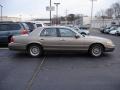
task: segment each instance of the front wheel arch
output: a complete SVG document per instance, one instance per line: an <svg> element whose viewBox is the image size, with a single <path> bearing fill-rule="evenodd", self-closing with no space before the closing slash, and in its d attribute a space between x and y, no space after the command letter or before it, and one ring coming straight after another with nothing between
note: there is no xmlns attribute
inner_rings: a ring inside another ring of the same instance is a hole
<svg viewBox="0 0 120 90"><path fill-rule="evenodd" d="M100 46L102 49L102 54L105 50L105 48L103 44L99 43L95 43L91 44L88 50L88 53L92 55L93 56L91 53L91 52L93 48L93 47L98 46Z"/></svg>
<svg viewBox="0 0 120 90"><path fill-rule="evenodd" d="M102 46L104 51L105 51L105 46L103 44L99 43L94 43L89 46L89 51L91 47L95 45L101 45Z"/></svg>

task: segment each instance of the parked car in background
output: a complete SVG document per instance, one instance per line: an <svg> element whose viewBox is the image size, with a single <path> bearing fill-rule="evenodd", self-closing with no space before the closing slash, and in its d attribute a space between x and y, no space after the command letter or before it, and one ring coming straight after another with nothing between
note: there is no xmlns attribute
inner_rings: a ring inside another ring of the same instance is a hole
<svg viewBox="0 0 120 90"><path fill-rule="evenodd" d="M44 27L44 24L36 23L37 27Z"/></svg>
<svg viewBox="0 0 120 90"><path fill-rule="evenodd" d="M106 28L107 29L110 29L112 27L110 26L104 26L106 27L101 27L100 30L101 33L105 33Z"/></svg>
<svg viewBox="0 0 120 90"><path fill-rule="evenodd" d="M120 27L115 30L110 31L109 34L114 35L119 35L120 31Z"/></svg>
<svg viewBox="0 0 120 90"><path fill-rule="evenodd" d="M9 49L11 50L15 50L19 51L24 50L22 51L27 51L29 55L31 55L33 57L37 57L43 54L45 50L46 51L67 51L72 52L84 51L89 52L92 56L97 57L101 56L103 53L104 52L112 52L114 50L115 46L111 40L104 38L93 36L84 36L80 34L80 33L75 30L71 28L58 26L52 26L50 27L45 27L39 28L35 30L29 34L26 35L14 36L11 38L11 42L9 44Z"/></svg>
<svg viewBox="0 0 120 90"><path fill-rule="evenodd" d="M89 35L90 33L87 27L81 27L73 26L69 25L71 26L66 26L72 28L79 32L80 34L85 35Z"/></svg>
<svg viewBox="0 0 120 90"><path fill-rule="evenodd" d="M0 43L3 44L8 44L9 41L10 43L10 38L14 35L19 35L28 34L29 32L28 27L25 26L28 26L24 23L16 22L0 22Z"/></svg>
<svg viewBox="0 0 120 90"><path fill-rule="evenodd" d="M104 30L104 33L109 34L109 32L117 29L119 27L113 26Z"/></svg>
<svg viewBox="0 0 120 90"><path fill-rule="evenodd" d="M89 28L87 27L79 27L80 30L78 31L83 35L89 35L90 33Z"/></svg>
<svg viewBox="0 0 120 90"><path fill-rule="evenodd" d="M102 32L103 34L106 27L101 27L100 30L101 34Z"/></svg>
<svg viewBox="0 0 120 90"><path fill-rule="evenodd" d="M37 25L35 23L29 22L23 22L26 23L28 25L30 32L31 32L37 28Z"/></svg>

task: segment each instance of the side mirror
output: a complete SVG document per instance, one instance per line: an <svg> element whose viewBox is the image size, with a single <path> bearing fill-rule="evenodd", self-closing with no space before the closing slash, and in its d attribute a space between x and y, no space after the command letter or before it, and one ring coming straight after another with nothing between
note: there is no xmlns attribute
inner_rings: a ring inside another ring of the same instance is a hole
<svg viewBox="0 0 120 90"><path fill-rule="evenodd" d="M80 38L80 37L77 33L75 36L76 39Z"/></svg>

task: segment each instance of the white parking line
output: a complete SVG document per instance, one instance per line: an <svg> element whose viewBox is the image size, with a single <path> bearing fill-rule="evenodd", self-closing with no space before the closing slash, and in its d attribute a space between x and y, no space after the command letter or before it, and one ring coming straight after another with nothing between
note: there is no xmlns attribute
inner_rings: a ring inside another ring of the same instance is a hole
<svg viewBox="0 0 120 90"><path fill-rule="evenodd" d="M33 82L39 73L41 69L43 64L47 57L45 56L42 60L42 62L38 65L33 74L30 80L27 85L26 90L31 90L31 88L33 84Z"/></svg>

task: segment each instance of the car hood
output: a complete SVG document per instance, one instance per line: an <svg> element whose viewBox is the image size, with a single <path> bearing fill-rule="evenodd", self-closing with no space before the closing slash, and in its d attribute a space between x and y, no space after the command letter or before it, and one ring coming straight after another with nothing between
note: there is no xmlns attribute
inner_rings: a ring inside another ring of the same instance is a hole
<svg viewBox="0 0 120 90"><path fill-rule="evenodd" d="M95 36L85 36L85 38L91 40L89 41L93 40L91 41L96 41L100 42L103 41L101 42L111 41L111 40L106 38Z"/></svg>

